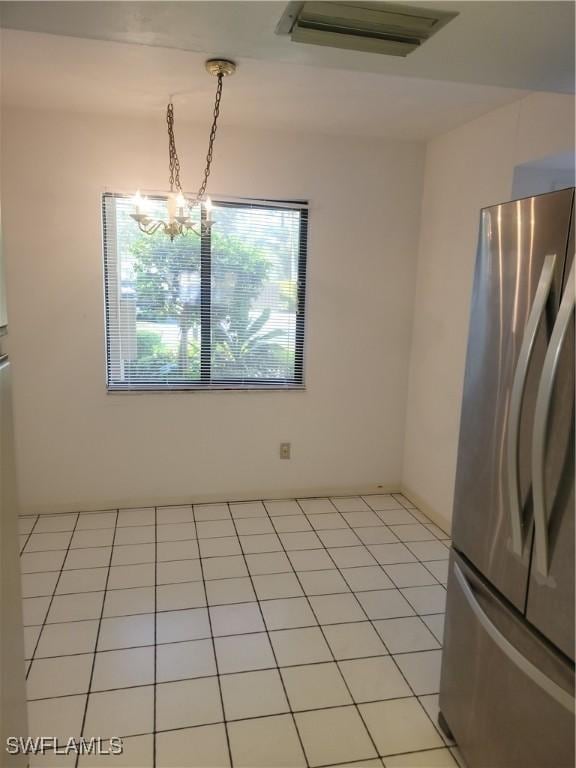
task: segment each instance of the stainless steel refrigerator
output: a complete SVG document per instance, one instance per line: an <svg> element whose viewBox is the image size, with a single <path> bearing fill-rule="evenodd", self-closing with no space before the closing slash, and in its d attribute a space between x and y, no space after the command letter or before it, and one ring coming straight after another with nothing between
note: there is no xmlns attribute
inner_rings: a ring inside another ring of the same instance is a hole
<svg viewBox="0 0 576 768"><path fill-rule="evenodd" d="M461 418L440 696L440 724L453 734L468 768L572 768L574 764L574 347L575 268L574 263L574 189L569 189L486 208L482 212L472 303Z"/></svg>

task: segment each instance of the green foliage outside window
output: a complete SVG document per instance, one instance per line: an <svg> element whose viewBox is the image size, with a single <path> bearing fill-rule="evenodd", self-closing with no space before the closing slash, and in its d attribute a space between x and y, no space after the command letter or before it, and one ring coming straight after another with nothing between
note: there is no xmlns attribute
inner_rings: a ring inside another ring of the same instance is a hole
<svg viewBox="0 0 576 768"><path fill-rule="evenodd" d="M201 259L201 239L190 232L170 243L162 233L153 236L141 235L130 246L135 276L137 336L136 341L136 360L130 361L130 375L139 378L147 373L153 378L171 376L196 379L200 377L201 331L200 279ZM286 365L286 350L277 342L286 334L282 329L265 330L271 313L269 308L262 309L256 317L252 317L254 304L270 274L271 264L265 252L244 242L237 237L213 230L211 240L213 289L211 314L213 366L221 379L247 376L272 377ZM176 322L179 337L177 349L163 339L162 333L141 328L144 323L162 325ZM291 297L287 291L285 302L291 304Z"/></svg>

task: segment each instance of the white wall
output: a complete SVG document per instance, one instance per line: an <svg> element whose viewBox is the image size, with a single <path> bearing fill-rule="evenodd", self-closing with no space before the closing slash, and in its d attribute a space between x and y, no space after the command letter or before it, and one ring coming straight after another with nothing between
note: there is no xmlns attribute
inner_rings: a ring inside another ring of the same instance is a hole
<svg viewBox="0 0 576 768"><path fill-rule="evenodd" d="M307 199L311 201L307 333L307 391L301 392L106 394L100 202L101 191L166 188L164 115L155 120L14 110L3 115L2 189L10 324L9 348L13 362L20 493L24 512L179 502L207 498L266 496L398 486L400 479L424 148L417 144L237 130L221 124L211 190L222 194ZM205 150L206 129L177 125L185 186L196 184ZM292 461L278 460L279 441L292 441Z"/></svg>
<svg viewBox="0 0 576 768"><path fill-rule="evenodd" d="M575 186L576 174L576 151L549 156L543 160L537 160L516 166L512 184L512 195L515 199L549 192Z"/></svg>
<svg viewBox="0 0 576 768"><path fill-rule="evenodd" d="M574 149L574 99L568 96L533 94L518 102L492 112L433 140L427 145L407 410L403 472L403 486L406 492L425 509L446 522L451 519L470 302L480 208L510 199L515 166Z"/></svg>

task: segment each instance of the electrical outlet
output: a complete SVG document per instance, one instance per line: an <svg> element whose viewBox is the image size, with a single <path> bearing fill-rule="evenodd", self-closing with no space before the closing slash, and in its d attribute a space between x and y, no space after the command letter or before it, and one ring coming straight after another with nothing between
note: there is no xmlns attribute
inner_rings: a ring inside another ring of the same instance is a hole
<svg viewBox="0 0 576 768"><path fill-rule="evenodd" d="M289 443L281 443L280 446L280 458L283 459L290 459L291 455L291 444Z"/></svg>

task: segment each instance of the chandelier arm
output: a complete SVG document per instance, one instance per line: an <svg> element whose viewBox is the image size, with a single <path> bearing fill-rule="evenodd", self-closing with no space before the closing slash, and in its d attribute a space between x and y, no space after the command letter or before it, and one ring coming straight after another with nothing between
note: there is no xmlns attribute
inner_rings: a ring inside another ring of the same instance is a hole
<svg viewBox="0 0 576 768"><path fill-rule="evenodd" d="M145 234L152 235L162 226L163 226L163 222L159 221L154 221L154 220L145 225L140 224L140 228Z"/></svg>
<svg viewBox="0 0 576 768"><path fill-rule="evenodd" d="M150 230L150 226L145 224L141 221L138 221L138 224L139 230L145 234L152 234Z"/></svg>
<svg viewBox="0 0 576 768"><path fill-rule="evenodd" d="M197 235L200 235L200 231L198 230L196 225L193 223L187 223L182 226L187 230L190 231Z"/></svg>

